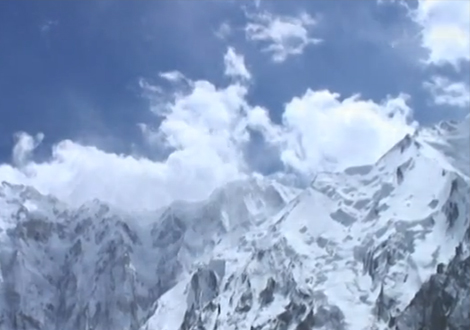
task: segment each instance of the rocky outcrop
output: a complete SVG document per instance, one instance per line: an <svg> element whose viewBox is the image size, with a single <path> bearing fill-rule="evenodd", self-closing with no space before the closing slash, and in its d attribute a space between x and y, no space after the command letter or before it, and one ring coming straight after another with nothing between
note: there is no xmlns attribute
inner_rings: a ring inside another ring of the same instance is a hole
<svg viewBox="0 0 470 330"><path fill-rule="evenodd" d="M395 324L391 324L392 329L407 330L463 330L470 329L470 257L464 258L457 254L452 260L447 267L443 264L439 265L437 271L422 287L405 310L397 316Z"/></svg>

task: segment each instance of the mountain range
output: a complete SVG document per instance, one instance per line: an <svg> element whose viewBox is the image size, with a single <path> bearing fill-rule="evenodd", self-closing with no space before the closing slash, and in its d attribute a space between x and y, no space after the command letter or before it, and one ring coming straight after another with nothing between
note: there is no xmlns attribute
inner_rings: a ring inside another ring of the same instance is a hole
<svg viewBox="0 0 470 330"><path fill-rule="evenodd" d="M273 178L256 175L229 183L215 190L207 200L196 202L179 201L153 211L127 212L97 200L89 201L77 209L52 196L43 194L31 187L1 182L0 191L0 329L37 330L372 330L388 329L409 330L470 330L470 116L461 122L443 122L431 128L420 128L412 135L407 135L374 164L350 168L340 172L317 172L307 188L299 188Z"/></svg>

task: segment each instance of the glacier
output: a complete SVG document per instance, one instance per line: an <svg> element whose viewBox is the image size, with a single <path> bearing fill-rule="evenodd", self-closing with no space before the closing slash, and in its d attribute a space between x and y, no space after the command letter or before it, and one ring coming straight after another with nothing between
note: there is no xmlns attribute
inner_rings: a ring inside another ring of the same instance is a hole
<svg viewBox="0 0 470 330"><path fill-rule="evenodd" d="M407 135L374 164L350 168L340 172L317 172L306 189L292 186L273 177L253 176L229 183L214 191L207 200L196 202L179 201L153 211L129 212L93 199L77 208L29 187L2 182L0 189L0 329L43 330L291 330L375 330L388 329L411 330L468 330L470 326L470 192L469 123L468 117L462 122L444 122L432 128L420 128L412 135Z"/></svg>

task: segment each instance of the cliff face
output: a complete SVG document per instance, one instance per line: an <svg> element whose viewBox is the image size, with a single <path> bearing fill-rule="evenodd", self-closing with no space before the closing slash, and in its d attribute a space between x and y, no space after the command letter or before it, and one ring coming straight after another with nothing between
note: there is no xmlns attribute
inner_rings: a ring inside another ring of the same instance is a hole
<svg viewBox="0 0 470 330"><path fill-rule="evenodd" d="M398 329L415 329L444 330L449 329L462 330L470 328L470 257L463 257L459 251L446 268L443 264L439 266L436 273L427 281L424 284L404 311L400 314L391 322L390 326L394 326Z"/></svg>

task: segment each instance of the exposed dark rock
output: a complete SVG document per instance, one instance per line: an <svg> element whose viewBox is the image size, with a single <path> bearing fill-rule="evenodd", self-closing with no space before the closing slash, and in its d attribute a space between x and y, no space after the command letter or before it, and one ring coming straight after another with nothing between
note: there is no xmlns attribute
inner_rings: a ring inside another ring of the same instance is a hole
<svg viewBox="0 0 470 330"><path fill-rule="evenodd" d="M246 290L248 291L243 292L240 298L236 308L236 311L241 313L245 313L251 310L253 302L253 295L250 289Z"/></svg>
<svg viewBox="0 0 470 330"><path fill-rule="evenodd" d="M397 328L401 330L413 330L417 329L436 330L445 330L449 329L462 330L470 329L470 256L462 261L460 256L455 256L446 269L441 265L438 266L438 273L434 274L422 287L415 296L409 305L397 318Z"/></svg>
<svg viewBox="0 0 470 330"><path fill-rule="evenodd" d="M276 284L275 280L273 278L269 278L266 285L265 289L263 289L260 293L259 298L261 306L265 306L271 303L274 299L274 292Z"/></svg>

